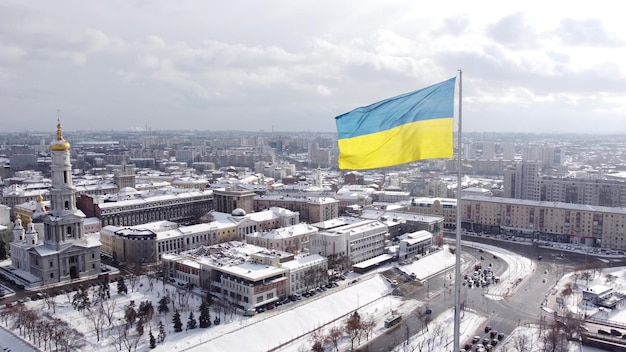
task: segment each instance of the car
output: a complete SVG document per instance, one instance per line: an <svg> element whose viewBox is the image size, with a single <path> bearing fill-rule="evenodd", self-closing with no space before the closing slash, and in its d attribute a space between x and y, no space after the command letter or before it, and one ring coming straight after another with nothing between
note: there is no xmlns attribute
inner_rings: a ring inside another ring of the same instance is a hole
<svg viewBox="0 0 626 352"><path fill-rule="evenodd" d="M499 258L495 255L493 255L493 259L497 259Z"/></svg>
<svg viewBox="0 0 626 352"><path fill-rule="evenodd" d="M609 335L611 334L607 331L602 329L599 329L598 332L598 334L603 335Z"/></svg>
<svg viewBox="0 0 626 352"><path fill-rule="evenodd" d="M491 326L485 326L484 331L486 333L487 333L492 330Z"/></svg>
<svg viewBox="0 0 626 352"><path fill-rule="evenodd" d="M482 253L485 251L483 249L479 249L479 252Z"/></svg>
<svg viewBox="0 0 626 352"><path fill-rule="evenodd" d="M498 333L499 332L495 330L491 330L490 333L490 338L492 338L492 339L497 337Z"/></svg>
<svg viewBox="0 0 626 352"><path fill-rule="evenodd" d="M479 336L474 336L472 340L472 343L478 343L476 342L480 341L481 337Z"/></svg>
<svg viewBox="0 0 626 352"><path fill-rule="evenodd" d="M542 256L538 256L538 260L541 261L542 260Z"/></svg>
<svg viewBox="0 0 626 352"><path fill-rule="evenodd" d="M484 256L480 256L480 260L485 260Z"/></svg>
<svg viewBox="0 0 626 352"><path fill-rule="evenodd" d="M496 339L492 339L491 342L490 342L492 346L496 346L498 344L498 340Z"/></svg>
<svg viewBox="0 0 626 352"><path fill-rule="evenodd" d="M482 343L484 346L485 344L485 346L490 344L491 340L489 338L485 337L486 338L483 338Z"/></svg>
<svg viewBox="0 0 626 352"><path fill-rule="evenodd" d="M267 310L263 307L257 307L256 309L257 313L262 313L266 311Z"/></svg>
<svg viewBox="0 0 626 352"><path fill-rule="evenodd" d="M471 343L466 343L464 346L464 350L466 351L470 351L473 346Z"/></svg>
<svg viewBox="0 0 626 352"><path fill-rule="evenodd" d="M505 336L505 334L501 332L499 334L498 332L497 339L501 341Z"/></svg>
<svg viewBox="0 0 626 352"><path fill-rule="evenodd" d="M622 332L619 332L621 331L615 329L611 329L610 332L611 335L616 336L622 336Z"/></svg>
<svg viewBox="0 0 626 352"><path fill-rule="evenodd" d="M425 310L425 314L429 315L432 314L432 309L428 308Z"/></svg>

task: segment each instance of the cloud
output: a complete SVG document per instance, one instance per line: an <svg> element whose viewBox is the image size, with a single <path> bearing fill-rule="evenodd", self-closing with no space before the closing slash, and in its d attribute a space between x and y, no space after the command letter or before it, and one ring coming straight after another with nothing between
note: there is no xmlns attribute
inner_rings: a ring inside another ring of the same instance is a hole
<svg viewBox="0 0 626 352"><path fill-rule="evenodd" d="M427 7L413 1L383 2L366 0L358 4L303 0L299 4L261 3L254 1L210 3L194 0L179 2L105 2L89 3L73 0L65 7L51 2L3 2L0 6L0 103L6 112L34 122L60 106L69 115L94 116L93 128L149 125L154 128L176 128L183 126L220 129L241 126L253 131L274 124L280 129L335 130L332 117L359 106L423 87L454 76L460 68L464 73L464 97L469 126L478 130L549 128L577 115L584 121L623 117L624 75L624 22L618 13L575 4L546 11L544 4L490 2L488 11L470 2L434 3ZM132 122L148 115L149 121Z"/></svg>
<svg viewBox="0 0 626 352"><path fill-rule="evenodd" d="M16 63L20 60L25 56L27 52L19 46L11 45L4 45L0 42L0 63Z"/></svg>
<svg viewBox="0 0 626 352"><path fill-rule="evenodd" d="M531 48L536 47L536 34L534 29L527 22L523 13L519 12L504 17L497 22L487 27L486 34L496 42L506 47L517 49Z"/></svg>
<svg viewBox="0 0 626 352"><path fill-rule="evenodd" d="M93 53L107 51L117 53L125 51L126 45L123 40L106 34L100 30L88 28L76 38L73 40L83 48L83 50L89 53Z"/></svg>
<svg viewBox="0 0 626 352"><path fill-rule="evenodd" d="M602 46L623 46L624 44L623 40L619 40L609 33L607 31L602 22L598 19L587 19L583 20L569 19L564 19L560 21L558 28L552 33L561 40L563 44L571 46L591 46L595 47Z"/></svg>

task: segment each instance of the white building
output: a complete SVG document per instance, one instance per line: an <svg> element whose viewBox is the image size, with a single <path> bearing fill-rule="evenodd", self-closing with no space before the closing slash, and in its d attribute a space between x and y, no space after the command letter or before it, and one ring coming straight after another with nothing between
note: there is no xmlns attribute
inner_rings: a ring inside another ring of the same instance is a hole
<svg viewBox="0 0 626 352"><path fill-rule="evenodd" d="M423 255L429 252L433 244L433 234L427 231L422 230L416 232L405 234L398 237L399 241L399 251L398 260L405 260L413 258L419 255Z"/></svg>
<svg viewBox="0 0 626 352"><path fill-rule="evenodd" d="M50 204L50 211L46 212L43 208L42 197L38 203L40 207L33 215L33 220L24 227L20 218L16 218L13 232L14 236L11 246L11 266L9 270L16 279L26 286L30 287L51 284L77 279L81 277L97 276L101 271L100 262L100 241L94 237L85 235L83 223L85 216L76 206L76 189L73 185L72 180L70 157L70 144L62 136L61 123L57 127L57 138L50 144L52 185L49 192ZM43 231L37 232L35 225L39 222L43 223Z"/></svg>
<svg viewBox="0 0 626 352"><path fill-rule="evenodd" d="M358 263L377 256L383 254L384 250L384 243L388 234L388 227L382 222L375 220L363 220L347 225L338 227L325 231L321 231L310 236L310 253L319 254L326 257L331 257L338 258L347 256L352 264Z"/></svg>
<svg viewBox="0 0 626 352"><path fill-rule="evenodd" d="M328 259L318 254L312 254L306 256L300 257L290 261L282 263L282 267L287 269L289 272L289 279L288 294L302 293L311 289L322 286L328 283Z"/></svg>
<svg viewBox="0 0 626 352"><path fill-rule="evenodd" d="M231 214L216 212L211 212L209 216L210 222L193 225L184 226L168 221L158 221L132 226L115 226L111 225L103 227L100 233L102 245L102 252L122 262L151 263L160 261L164 254L180 253L204 246L236 240L243 240L247 235L262 232L272 231L283 226L290 226L299 220L298 213L280 208L274 207L268 210L247 214L241 209L235 209ZM286 246L293 245L294 238L285 240ZM308 236L303 235L298 238L298 242L306 238L308 242Z"/></svg>
<svg viewBox="0 0 626 352"><path fill-rule="evenodd" d="M308 246L310 236L314 233L318 232L318 228L304 223L294 225L271 230L267 232L257 232L246 235L246 243L247 243L259 246L272 250L277 250L295 253L303 252Z"/></svg>

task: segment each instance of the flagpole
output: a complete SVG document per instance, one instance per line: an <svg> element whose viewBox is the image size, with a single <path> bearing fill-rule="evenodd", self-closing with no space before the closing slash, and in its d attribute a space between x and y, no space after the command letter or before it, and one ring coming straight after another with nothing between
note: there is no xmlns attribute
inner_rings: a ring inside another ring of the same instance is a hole
<svg viewBox="0 0 626 352"><path fill-rule="evenodd" d="M462 164L461 158L462 150L462 70L459 70L459 80L458 109L458 124L457 147L457 194L456 217L456 247L455 252L456 256L455 275L455 298L454 321L454 350L455 352L460 350L460 326L461 304L460 300L461 294L461 212L461 200Z"/></svg>

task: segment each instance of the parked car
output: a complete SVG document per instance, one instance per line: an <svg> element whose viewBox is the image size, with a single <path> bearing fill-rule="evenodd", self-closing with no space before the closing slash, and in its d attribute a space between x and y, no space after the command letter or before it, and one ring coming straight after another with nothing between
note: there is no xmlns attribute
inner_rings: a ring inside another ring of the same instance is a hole
<svg viewBox="0 0 626 352"><path fill-rule="evenodd" d="M486 333L487 333L492 330L491 326L485 326L484 331Z"/></svg>
<svg viewBox="0 0 626 352"><path fill-rule="evenodd" d="M479 336L474 336L472 340L472 343L478 343L476 342L480 341L481 337Z"/></svg>
<svg viewBox="0 0 626 352"><path fill-rule="evenodd" d="M609 335L611 334L607 331L602 329L599 329L598 332L598 334L603 335Z"/></svg>
<svg viewBox="0 0 626 352"><path fill-rule="evenodd" d="M611 329L610 332L611 335L616 336L622 336L622 334L619 330L613 329Z"/></svg>
<svg viewBox="0 0 626 352"><path fill-rule="evenodd" d="M497 339L501 341L505 336L505 334L503 333L498 333L497 338Z"/></svg>

